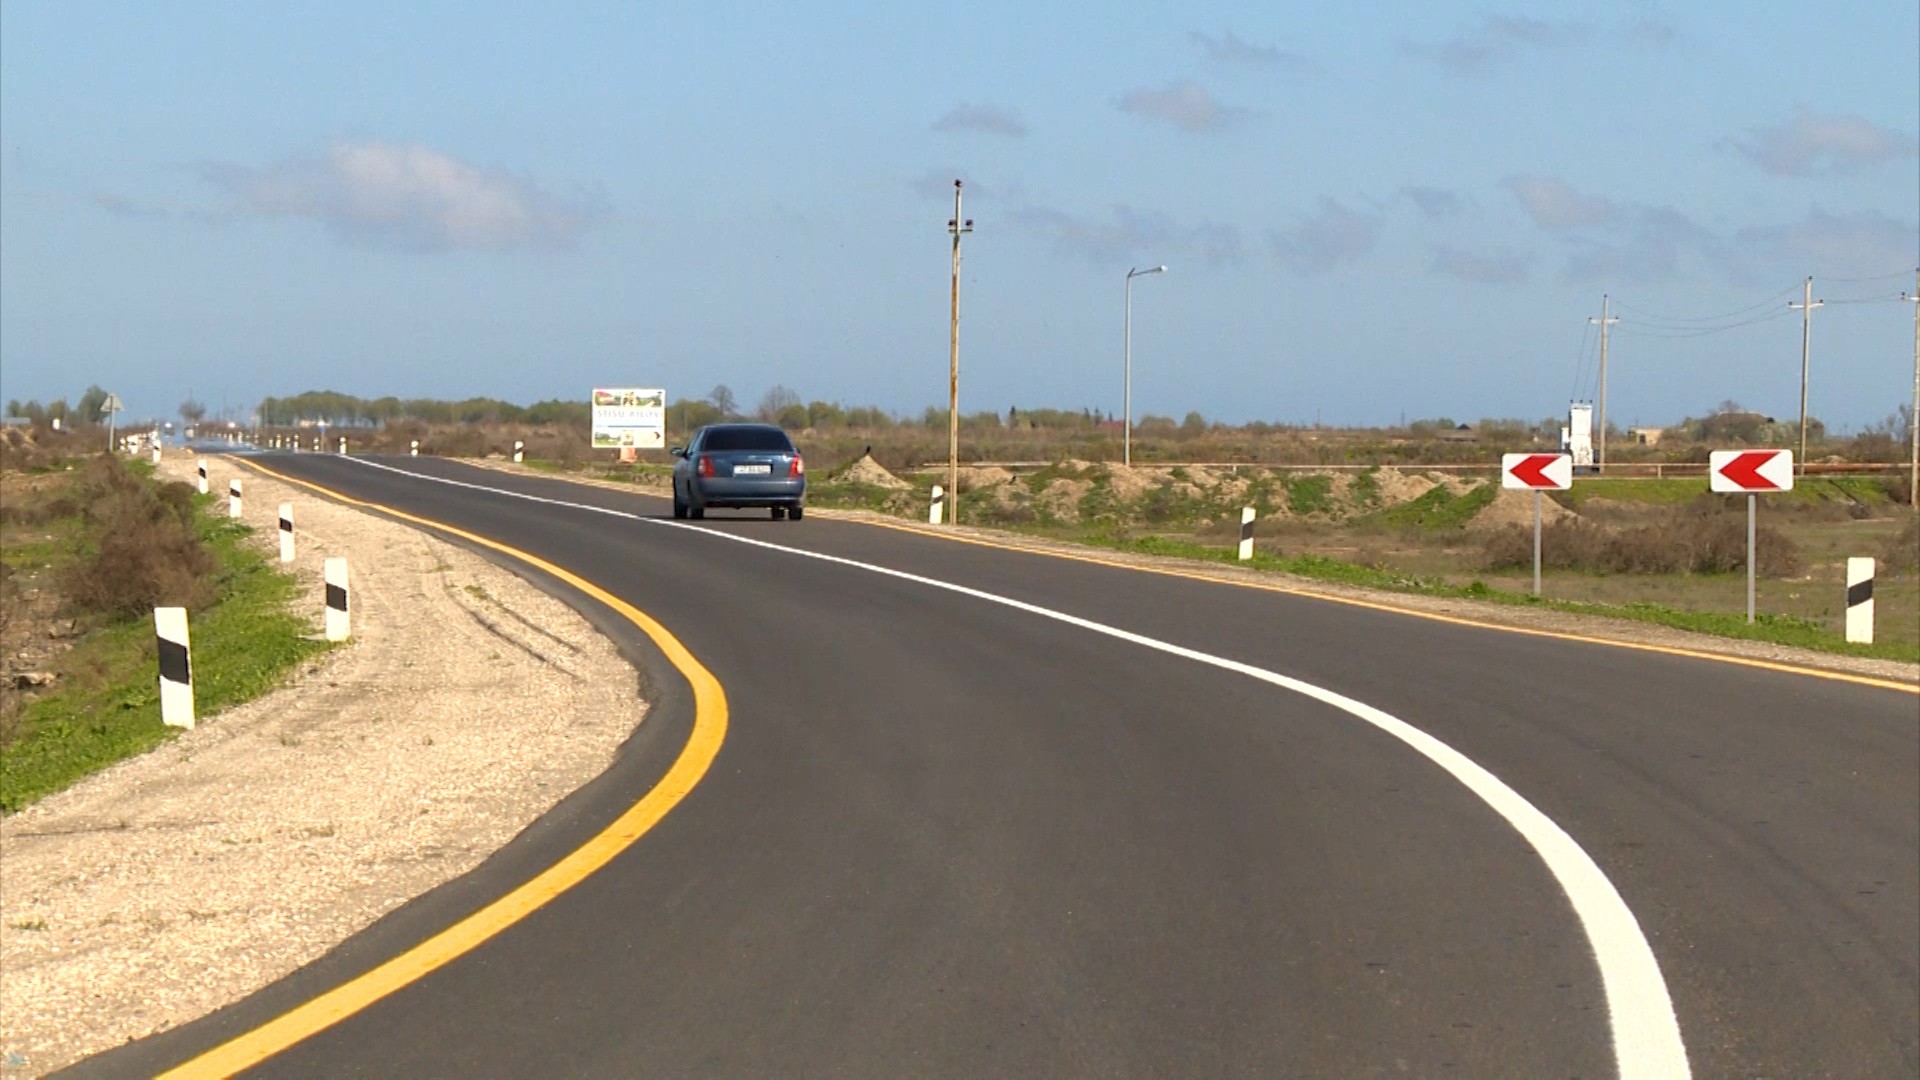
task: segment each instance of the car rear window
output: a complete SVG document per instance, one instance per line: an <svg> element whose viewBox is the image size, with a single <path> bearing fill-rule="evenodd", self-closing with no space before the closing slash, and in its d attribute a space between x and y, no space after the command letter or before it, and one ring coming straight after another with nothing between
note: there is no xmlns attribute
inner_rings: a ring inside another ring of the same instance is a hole
<svg viewBox="0 0 1920 1080"><path fill-rule="evenodd" d="M708 432L701 447L708 451L792 451L792 444L784 432L778 429L766 428L716 428Z"/></svg>

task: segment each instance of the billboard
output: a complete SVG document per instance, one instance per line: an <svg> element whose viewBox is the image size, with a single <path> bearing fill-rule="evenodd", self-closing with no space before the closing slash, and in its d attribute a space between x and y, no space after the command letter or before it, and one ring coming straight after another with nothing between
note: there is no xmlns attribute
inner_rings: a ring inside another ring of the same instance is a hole
<svg viewBox="0 0 1920 1080"><path fill-rule="evenodd" d="M662 389L595 388L592 393L592 446L597 449L646 448L664 448L666 392Z"/></svg>

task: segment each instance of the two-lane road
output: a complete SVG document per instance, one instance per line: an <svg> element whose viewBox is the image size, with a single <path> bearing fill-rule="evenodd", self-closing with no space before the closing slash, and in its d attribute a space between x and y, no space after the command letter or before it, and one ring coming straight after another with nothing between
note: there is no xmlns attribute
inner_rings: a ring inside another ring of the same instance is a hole
<svg viewBox="0 0 1920 1080"><path fill-rule="evenodd" d="M334 491L481 535L559 566L656 618L724 688L728 727L711 769L670 813L606 866L473 949L265 1059L262 1075L1359 1075L1596 1076L1691 1069L1700 1076L1915 1076L1920 1054L1920 697L1897 689L1438 622L1297 596L969 544L821 517L791 524L745 514L673 523L665 500L434 461L273 455L262 464ZM82 1064L82 1075L147 1074L190 1059L401 952L558 860L655 786L697 726L689 682L646 637L595 602L561 585L640 661L656 707L615 768L477 871L410 905L312 967L204 1021Z"/></svg>

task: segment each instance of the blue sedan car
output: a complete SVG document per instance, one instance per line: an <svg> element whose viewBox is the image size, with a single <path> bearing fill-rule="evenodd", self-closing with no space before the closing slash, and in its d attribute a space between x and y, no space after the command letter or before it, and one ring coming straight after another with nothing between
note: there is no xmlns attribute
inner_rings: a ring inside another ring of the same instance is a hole
<svg viewBox="0 0 1920 1080"><path fill-rule="evenodd" d="M673 517L703 519L706 508L769 508L772 518L799 520L803 517L806 483L803 458L783 429L769 424L729 423L700 427L687 446L670 449L676 460L672 478Z"/></svg>

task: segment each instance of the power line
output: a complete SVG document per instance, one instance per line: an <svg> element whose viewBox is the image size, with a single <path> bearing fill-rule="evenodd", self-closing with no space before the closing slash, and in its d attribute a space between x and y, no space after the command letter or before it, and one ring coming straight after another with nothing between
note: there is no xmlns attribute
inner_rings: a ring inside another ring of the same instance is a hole
<svg viewBox="0 0 1920 1080"><path fill-rule="evenodd" d="M1800 288L1799 284L1795 283L1751 305L1720 314L1701 316L1671 316L1646 311L1625 303L1618 304L1624 312L1638 312L1637 317L1630 321L1647 320L1676 323L1700 323L1717 322L1742 316L1773 305Z"/></svg>
<svg viewBox="0 0 1920 1080"><path fill-rule="evenodd" d="M1647 338L1680 339L1712 335L1784 318L1791 314L1791 309L1780 308L1736 322L1714 327L1687 328L1654 327L1650 329L1621 329L1614 332L1633 336ZM1641 324L1629 321L1624 326L1637 326Z"/></svg>

